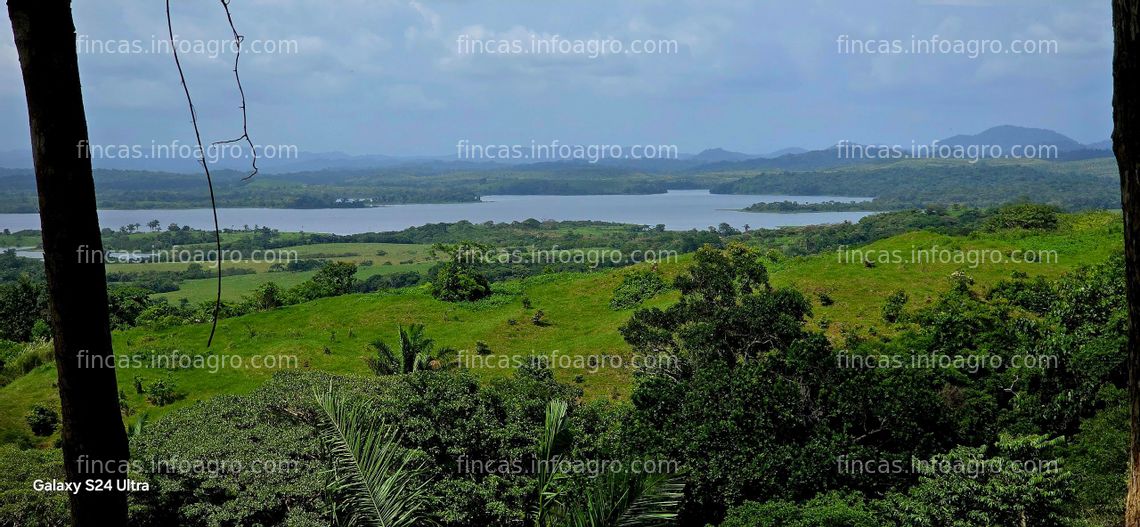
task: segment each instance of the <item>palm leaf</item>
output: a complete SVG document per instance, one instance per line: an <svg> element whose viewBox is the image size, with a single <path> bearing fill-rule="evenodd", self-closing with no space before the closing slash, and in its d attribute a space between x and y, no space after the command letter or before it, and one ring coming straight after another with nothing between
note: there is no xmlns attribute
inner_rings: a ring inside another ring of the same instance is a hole
<svg viewBox="0 0 1140 527"><path fill-rule="evenodd" d="M379 340L372 342L372 346L378 351L375 357L366 357L365 361L368 367L377 375L388 375L400 373L401 364L390 347L385 343Z"/></svg>
<svg viewBox="0 0 1140 527"><path fill-rule="evenodd" d="M401 355L403 363L403 373L409 373L421 369L431 358L427 359L420 365L420 357L430 357L434 346L434 340L425 336L425 327L421 324L412 324L405 329L402 325L398 327Z"/></svg>
<svg viewBox="0 0 1140 527"><path fill-rule="evenodd" d="M425 523L422 512L426 504L425 483L420 482L420 466L412 463L410 452L403 451L397 446L398 436L397 428L383 424L362 404L350 404L333 392L331 387L324 394L314 391L314 396L322 411L319 432L333 459L328 488L338 502L336 508L338 524L348 526L407 527Z"/></svg>
<svg viewBox="0 0 1140 527"><path fill-rule="evenodd" d="M627 471L607 472L598 477L593 486L587 492L584 503L581 507L561 510L562 524L568 527L655 527L669 524L676 519L676 512L683 494L683 483L677 482L677 475L632 473Z"/></svg>
<svg viewBox="0 0 1140 527"><path fill-rule="evenodd" d="M684 484L678 474L633 474L630 496L634 498L619 517L617 525L621 527L647 527L668 524L675 520L684 492Z"/></svg>
<svg viewBox="0 0 1140 527"><path fill-rule="evenodd" d="M546 524L553 505L557 498L558 494L555 483L565 476L556 471L556 462L559 455L559 441L565 430L568 422L567 416L568 404L564 401L551 400L547 405L542 439L538 446L537 458L539 462L538 467L538 500L536 506L535 516L536 524L541 526Z"/></svg>

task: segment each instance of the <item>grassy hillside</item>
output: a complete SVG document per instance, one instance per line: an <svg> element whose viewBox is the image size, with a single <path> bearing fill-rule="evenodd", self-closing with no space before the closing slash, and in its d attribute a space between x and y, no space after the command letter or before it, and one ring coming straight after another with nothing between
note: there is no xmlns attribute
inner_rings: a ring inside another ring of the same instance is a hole
<svg viewBox="0 0 1140 527"><path fill-rule="evenodd" d="M1101 262L1114 253L1121 251L1123 235L1119 212L1062 215L1058 231L1046 234L1024 231L1009 231L961 236L944 236L927 232L913 232L881 240L855 249L874 254L884 251L899 251L907 259L913 249L1001 251L1008 257L1011 250L1045 252L1056 251L1056 263L1018 263L980 264L973 268L969 264L945 263L880 263L871 269L857 262L843 263L838 252L785 260L769 266L773 284L792 286L811 296L815 302L815 319L826 317L835 324L828 331L836 336L840 327L877 325L879 330L884 330L880 310L887 296L900 289L907 290L912 307L929 303L937 293L948 289L950 274L961 268L983 288L1017 271L1052 278L1078 266ZM818 296L821 292L829 296L835 302L829 306L820 306Z"/></svg>
<svg viewBox="0 0 1140 527"><path fill-rule="evenodd" d="M369 375L363 359L372 353L368 343L378 338L395 345L397 324L423 323L438 346L473 351L478 340L484 342L495 356L560 355L575 357L631 354L618 331L631 312L610 310L608 303L622 276L636 268L581 274L553 274L497 284L495 296L473 304L450 304L432 299L426 287L336 297L220 321L214 348L204 349L210 326L203 324L165 329L137 328L113 334L115 349L120 356L178 353L193 356L215 355L230 360L292 362L297 368ZM840 328L875 325L885 297L901 287L909 292L912 306L922 304L949 286L948 276L961 268L983 289L1016 270L1052 278L1083 264L1099 262L1120 249L1121 231L1120 214L1100 212L1063 216L1057 232L1003 232L954 237L914 232L882 240L861 249L910 252L912 248L1020 250L1055 251L1057 263L986 263L973 268L953 263L879 264L873 267L840 261L835 252L806 257L781 259L770 265L773 285L798 287L814 301L816 322L830 320L828 335L838 336ZM164 370L127 368L118 370L119 385L136 415L155 415L224 393L247 392L271 377L274 368L228 367L212 372L207 369ZM0 442L33 439L22 418L33 403L56 399L54 365L46 364L0 389ZM628 396L631 374L630 369L575 367L555 369L559 381L581 384L588 398ZM173 382L184 398L168 406L155 407L134 391L133 382L136 375L147 385L159 379ZM686 255L677 263L660 265L660 271L671 276L683 270L689 260ZM473 369L487 378L509 374L508 369L485 367ZM646 305L663 307L677 298L671 291L649 301ZM534 325L531 320L536 310L542 310L549 325ZM826 293L835 303L822 307L818 293ZM231 276L228 280L268 275ZM532 308L524 308L524 298L529 299ZM877 331L888 331L880 322Z"/></svg>
<svg viewBox="0 0 1140 527"><path fill-rule="evenodd" d="M359 267L355 276L360 281L371 276L410 271L424 273L437 261L432 258L430 245L415 244L359 243L331 243L329 244L305 245L274 249L281 254L295 254L298 259L323 259L356 263ZM227 267L255 269L256 274L235 275L223 277L223 301L238 301L262 284L272 281L284 288L293 287L311 278L317 271L291 272L268 272L269 263L231 263ZM194 303L213 300L216 294L216 279L208 278L183 281L179 290L155 295L173 301L185 298ZM164 263L149 264L112 264L109 269L137 272L144 270L185 270L186 264ZM173 266L166 269L159 266ZM370 261L370 265L360 265Z"/></svg>

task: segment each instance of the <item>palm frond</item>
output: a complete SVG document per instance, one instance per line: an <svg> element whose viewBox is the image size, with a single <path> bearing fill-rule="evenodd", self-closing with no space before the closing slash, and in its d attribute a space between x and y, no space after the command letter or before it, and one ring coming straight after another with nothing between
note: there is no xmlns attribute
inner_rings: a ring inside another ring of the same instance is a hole
<svg viewBox="0 0 1140 527"><path fill-rule="evenodd" d="M621 527L646 527L669 524L676 519L678 509L684 494L684 484L678 474L637 474L632 478L631 493L635 498L619 517L617 525Z"/></svg>
<svg viewBox="0 0 1140 527"><path fill-rule="evenodd" d="M559 453L559 441L565 430L568 423L567 415L568 405L565 401L551 400L546 407L543 435L539 444L537 453L538 465L537 475L538 497L535 514L536 524L543 525L548 522L548 517L558 496L555 484L565 476L556 470Z"/></svg>
<svg viewBox="0 0 1140 527"><path fill-rule="evenodd" d="M401 364L390 347L379 339L371 343L377 352L375 357L366 357L365 360L367 366L377 375L390 375L400 373Z"/></svg>
<svg viewBox="0 0 1140 527"><path fill-rule="evenodd" d="M410 453L401 450L397 445L398 435L396 428L380 422L364 405L347 403L342 396L335 394L330 386L326 393L314 392L314 396L322 411L319 432L333 459L328 488L337 501L338 524L348 526L407 527L424 524L423 512L426 503L425 483L420 481L420 466L412 462Z"/></svg>
<svg viewBox="0 0 1140 527"><path fill-rule="evenodd" d="M664 474L645 474L620 471L605 473L599 476L587 492L584 505L571 509L563 508L561 512L562 522L566 527L655 527L667 525L676 519L684 487L676 475Z"/></svg>
<svg viewBox="0 0 1140 527"><path fill-rule="evenodd" d="M421 324L412 324L406 328L402 326L398 326L400 349L404 373L408 373L422 369L418 359L421 355L430 357L434 346L434 340L425 336L425 327Z"/></svg>

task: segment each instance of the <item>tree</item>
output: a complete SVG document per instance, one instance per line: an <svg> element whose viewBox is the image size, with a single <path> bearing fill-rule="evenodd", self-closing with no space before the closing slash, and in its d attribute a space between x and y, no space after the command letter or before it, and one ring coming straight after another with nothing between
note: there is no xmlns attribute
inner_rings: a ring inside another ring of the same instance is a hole
<svg viewBox="0 0 1140 527"><path fill-rule="evenodd" d="M491 294L490 284L487 277L477 271L476 264L485 258L489 247L469 242L462 242L455 245L438 244L432 248L433 254L440 252L451 255L452 259L440 265L432 278L432 293L435 298L450 302L479 300Z"/></svg>
<svg viewBox="0 0 1140 527"><path fill-rule="evenodd" d="M262 311L274 309L284 304L282 297L284 291L274 282L270 281L260 286L254 290L252 297L252 302L257 309Z"/></svg>
<svg viewBox="0 0 1140 527"><path fill-rule="evenodd" d="M1113 147L1119 168L1124 226L1127 295L1129 310L1128 343L1129 397L1131 404L1130 471L1129 489L1126 501L1125 523L1127 527L1140 527L1140 165L1140 100L1135 89L1140 80L1140 2L1133 0L1113 0L1113 25L1115 37L1113 65L1114 77L1113 115L1114 122Z"/></svg>
<svg viewBox="0 0 1140 527"><path fill-rule="evenodd" d="M127 436L120 417L110 332L105 270L102 259L78 255L102 255L102 250L88 140L70 3L65 0L11 0L7 1L27 99L33 157L38 193L45 266L62 414L62 433L65 474L71 483L92 479L111 480L111 490L91 491L84 486L69 495L73 526L126 525L126 494L115 485L125 478L128 453ZM86 360L79 361L81 349Z"/></svg>
<svg viewBox="0 0 1140 527"><path fill-rule="evenodd" d="M37 282L25 275L20 275L14 284L0 284L0 339L15 341L28 341L32 339L36 322L47 318L46 296L42 282Z"/></svg>
<svg viewBox="0 0 1140 527"><path fill-rule="evenodd" d="M1073 525L1067 514L1076 487L1071 473L1062 466L1051 452L1059 448L1063 440L1039 435L1019 436L1002 435L992 448L957 447L947 453L934 456L928 460L912 460L912 468L920 475L919 482L904 492L888 494L880 517L891 518L893 525L950 525L966 527L1011 526L1056 527Z"/></svg>
<svg viewBox="0 0 1140 527"><path fill-rule="evenodd" d="M707 245L698 250L687 273L677 277L673 285L682 293L680 301L663 311L656 308L637 311L620 330L627 341L635 348L651 354L668 353L683 355L697 363L724 361L730 364L759 357L774 349L782 349L803 335L802 322L811 315L811 303L797 291L789 289L771 290L759 250L732 242L726 249L720 250Z"/></svg>
<svg viewBox="0 0 1140 527"><path fill-rule="evenodd" d="M337 296L350 293L355 283L356 263L334 261L328 263L318 270L312 279L322 296Z"/></svg>

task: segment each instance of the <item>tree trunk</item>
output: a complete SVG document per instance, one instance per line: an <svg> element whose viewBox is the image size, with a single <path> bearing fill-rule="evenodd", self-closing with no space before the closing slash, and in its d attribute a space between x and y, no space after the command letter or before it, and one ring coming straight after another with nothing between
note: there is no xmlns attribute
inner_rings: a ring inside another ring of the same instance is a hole
<svg viewBox="0 0 1140 527"><path fill-rule="evenodd" d="M126 476L128 445L118 406L113 350L111 346L106 285L87 132L77 60L75 31L69 0L7 0L26 91L39 206L62 415L63 450L67 479L72 482L98 480L111 483L110 490L88 490L84 484L78 493L69 493L73 526L121 526L126 524L126 493L115 488Z"/></svg>
<svg viewBox="0 0 1140 527"><path fill-rule="evenodd" d="M1137 96L1140 83L1140 0L1113 0L1113 24L1115 39L1113 66L1114 80L1113 114L1114 118L1113 146L1120 173L1124 226L1127 296L1129 308L1128 351L1129 398L1131 402L1130 463L1130 473L1125 516L1125 527L1140 527L1140 175L1137 164L1140 146L1140 100Z"/></svg>

